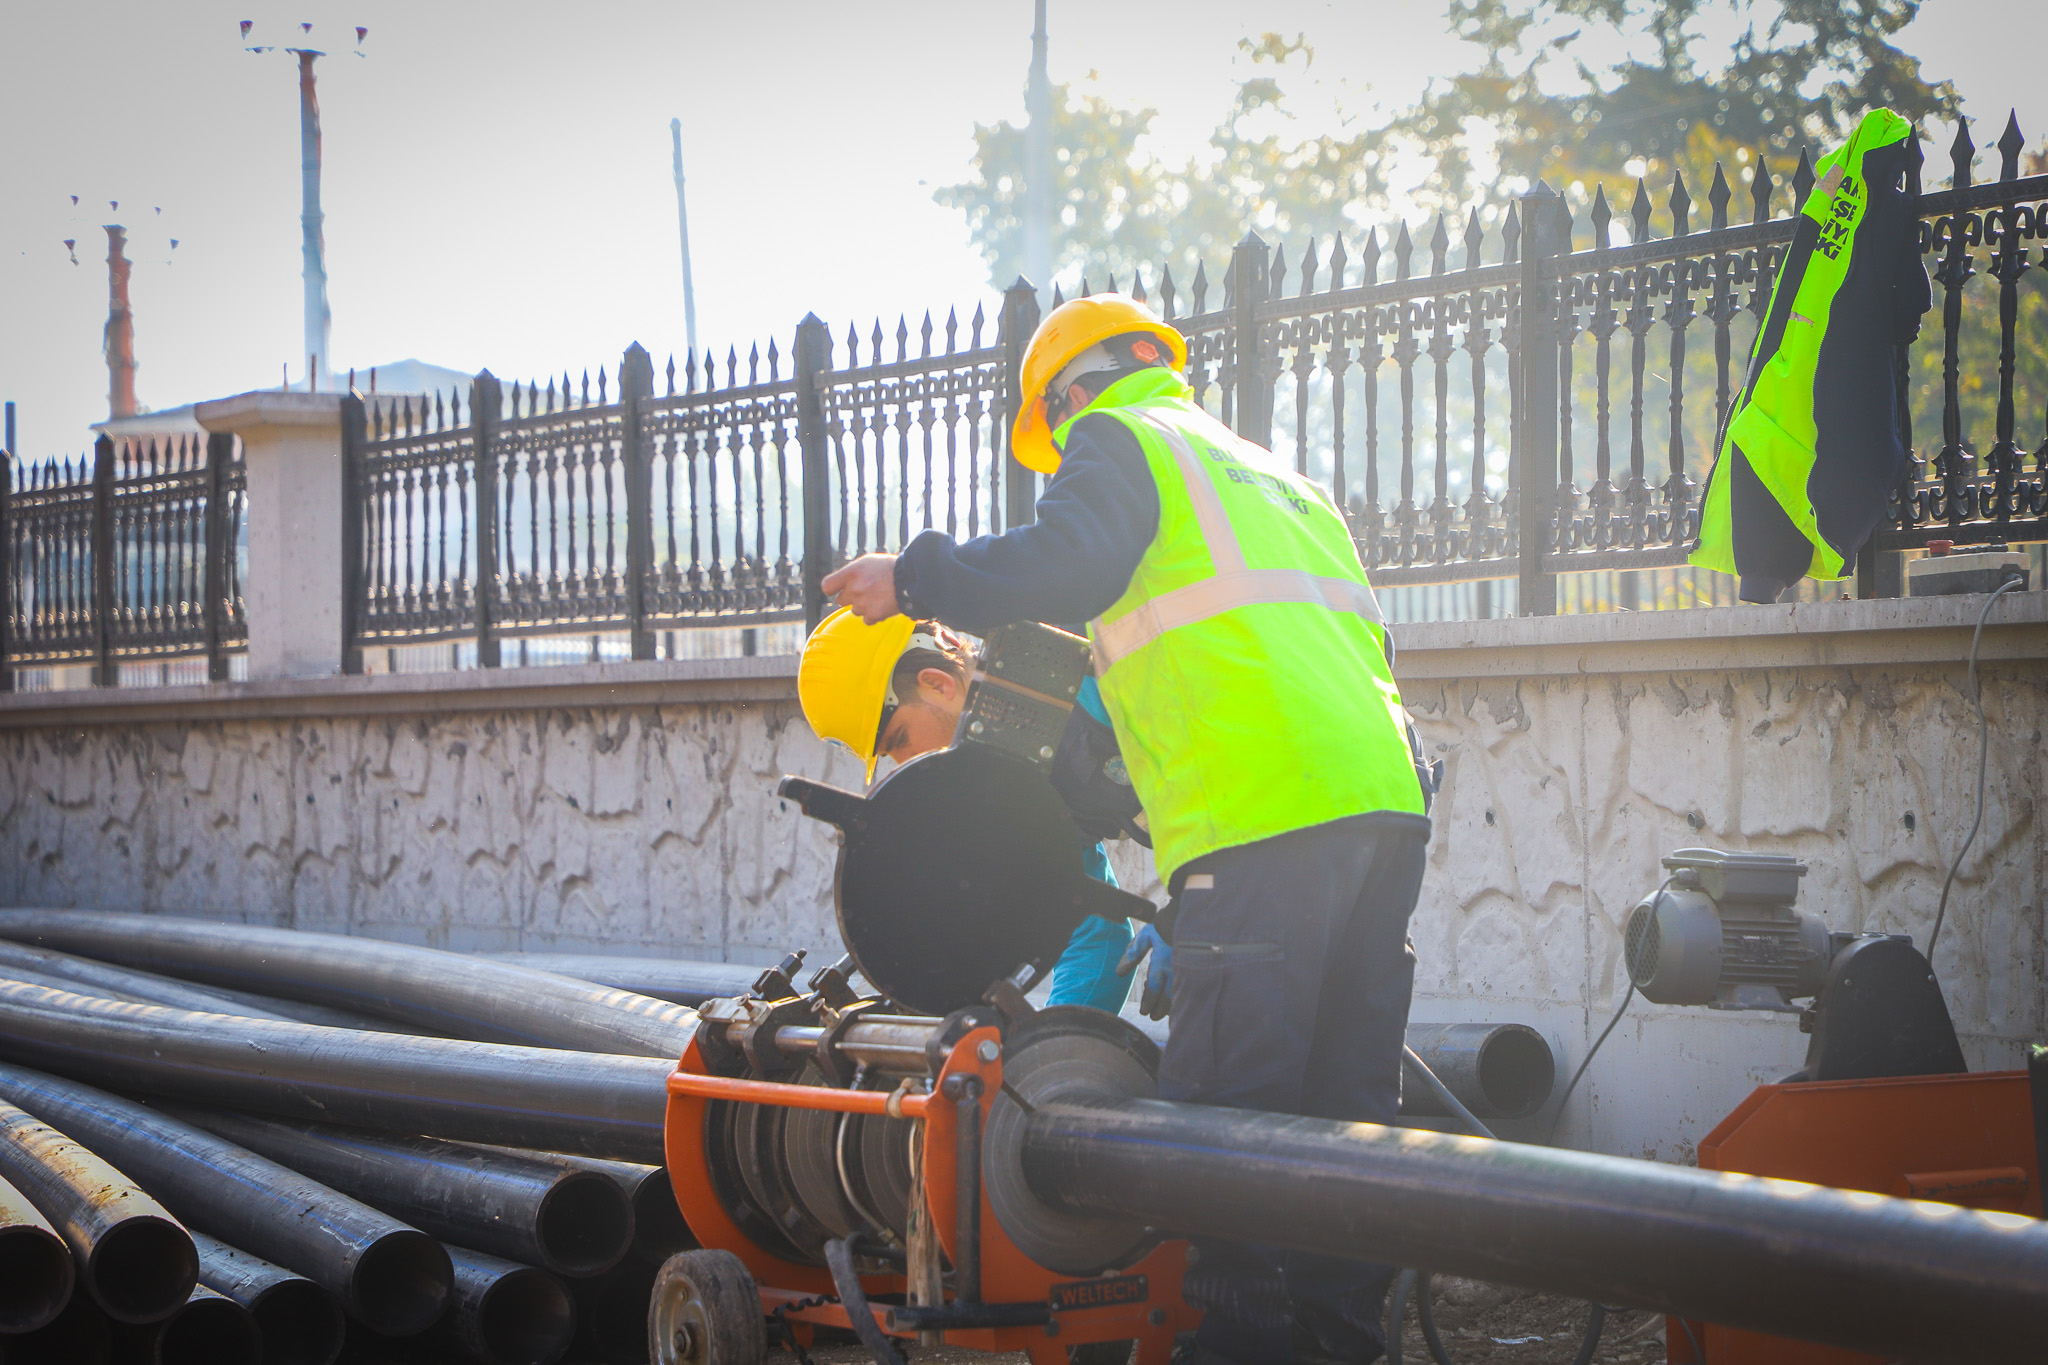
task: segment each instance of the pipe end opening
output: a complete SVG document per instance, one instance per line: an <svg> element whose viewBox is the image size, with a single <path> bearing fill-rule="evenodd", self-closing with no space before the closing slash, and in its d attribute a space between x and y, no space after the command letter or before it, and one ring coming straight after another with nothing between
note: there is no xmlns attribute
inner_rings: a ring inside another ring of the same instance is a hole
<svg viewBox="0 0 2048 1365"><path fill-rule="evenodd" d="M650 1174L636 1186L632 1201L634 1220L633 1244L636 1255L657 1265L675 1253L696 1248L699 1244L683 1217L667 1170L664 1166Z"/></svg>
<svg viewBox="0 0 2048 1365"><path fill-rule="evenodd" d="M263 1345L257 1324L248 1311L224 1297L210 1296L195 1298L162 1327L155 1358L160 1365L256 1365L263 1357Z"/></svg>
<svg viewBox="0 0 2048 1365"><path fill-rule="evenodd" d="M185 1304L197 1283L198 1257L190 1235L184 1227L167 1217L143 1215L125 1219L100 1235L87 1264L87 1281L93 1298L113 1320L128 1324L145 1324L163 1321Z"/></svg>
<svg viewBox="0 0 2048 1365"><path fill-rule="evenodd" d="M610 1273L574 1286L580 1349L603 1360L629 1360L645 1353L647 1346L647 1317L652 1293L661 1262L650 1262L636 1256Z"/></svg>
<svg viewBox="0 0 2048 1365"><path fill-rule="evenodd" d="M346 1320L338 1300L325 1288L306 1279L281 1280L261 1293L250 1307L261 1335L264 1365L333 1365L345 1346Z"/></svg>
<svg viewBox="0 0 2048 1365"><path fill-rule="evenodd" d="M408 1228L384 1234L360 1253L351 1277L349 1297L354 1315L373 1330L392 1336L412 1336L427 1329L441 1317L451 1291L453 1272L447 1253L437 1240L418 1230Z"/></svg>
<svg viewBox="0 0 2048 1365"><path fill-rule="evenodd" d="M1540 1034L1524 1026L1495 1028L1482 1046L1478 1062L1479 1087L1496 1116L1513 1120L1535 1114L1549 1099L1556 1082L1555 1060L1548 1043Z"/></svg>
<svg viewBox="0 0 2048 1365"><path fill-rule="evenodd" d="M576 1323L573 1305L564 1284L552 1273L525 1266L498 1279L485 1294L476 1315L477 1330L493 1359L505 1365L543 1365L560 1357L570 1345Z"/></svg>
<svg viewBox="0 0 2048 1365"><path fill-rule="evenodd" d="M538 1240L548 1256L551 1269L576 1278L598 1274L617 1264L631 1246L635 1232L633 1208L622 1188L609 1176L593 1171L572 1171L557 1180L542 1201L537 1222Z"/></svg>
<svg viewBox="0 0 2048 1365"><path fill-rule="evenodd" d="M56 1319L71 1297L75 1279L74 1263L68 1245L46 1228L28 1223L0 1228L0 1334L18 1334L40 1329Z"/></svg>

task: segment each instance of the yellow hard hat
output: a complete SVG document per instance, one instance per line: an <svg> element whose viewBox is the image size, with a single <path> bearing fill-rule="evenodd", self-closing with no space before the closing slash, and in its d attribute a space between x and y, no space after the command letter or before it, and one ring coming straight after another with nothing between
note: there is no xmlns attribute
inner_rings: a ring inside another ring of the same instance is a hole
<svg viewBox="0 0 2048 1365"><path fill-rule="evenodd" d="M871 626L847 609L840 609L824 620L806 642L800 659L798 682L800 704L806 718L820 738L850 750L864 764L869 781L878 762L877 745L887 709L897 700L891 677L904 654L920 648L945 656L957 650L960 642L936 622L921 622L899 614Z"/></svg>
<svg viewBox="0 0 2048 1365"><path fill-rule="evenodd" d="M1185 369L1187 354L1185 338L1144 304L1121 294L1098 294L1065 302L1048 314L1037 327L1023 361L1021 385L1022 407L1013 425L1011 453L1021 464L1039 473L1052 474L1060 467L1061 454L1053 439L1044 401L1046 390L1067 366L1089 348L1112 338L1135 332L1148 332L1160 338L1169 348L1175 370Z"/></svg>
<svg viewBox="0 0 2048 1365"><path fill-rule="evenodd" d="M870 780L876 767L878 731L895 664L910 642L916 623L901 613L871 626L845 607L826 618L806 641L799 663L798 688L803 715L821 739L842 745L863 762Z"/></svg>

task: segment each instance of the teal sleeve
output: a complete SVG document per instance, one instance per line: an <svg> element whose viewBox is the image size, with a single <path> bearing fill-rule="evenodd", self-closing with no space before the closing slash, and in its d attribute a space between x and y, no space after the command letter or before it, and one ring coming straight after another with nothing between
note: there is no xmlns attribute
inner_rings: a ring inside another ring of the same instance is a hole
<svg viewBox="0 0 2048 1365"><path fill-rule="evenodd" d="M1077 695L1077 704L1091 716L1103 725L1110 725L1111 721L1101 698L1099 686L1095 677L1091 675L1083 679Z"/></svg>
<svg viewBox="0 0 2048 1365"><path fill-rule="evenodd" d="M1078 926L1054 968L1048 1005L1081 1004L1114 1013L1121 1009L1133 978L1117 974L1115 969L1133 936L1127 920L1112 921L1090 915ZM1090 841L1083 848L1084 871L1095 878L1113 885L1117 884L1101 843Z"/></svg>

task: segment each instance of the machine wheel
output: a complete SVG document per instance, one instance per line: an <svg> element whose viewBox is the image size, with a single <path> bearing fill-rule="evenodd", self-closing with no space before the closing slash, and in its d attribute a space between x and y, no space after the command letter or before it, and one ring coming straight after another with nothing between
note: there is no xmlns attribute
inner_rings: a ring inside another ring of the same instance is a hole
<svg viewBox="0 0 2048 1365"><path fill-rule="evenodd" d="M658 1273L648 1306L648 1358L656 1365L760 1365L767 1353L765 1328L756 1283L740 1259L728 1250L698 1249L671 1255Z"/></svg>

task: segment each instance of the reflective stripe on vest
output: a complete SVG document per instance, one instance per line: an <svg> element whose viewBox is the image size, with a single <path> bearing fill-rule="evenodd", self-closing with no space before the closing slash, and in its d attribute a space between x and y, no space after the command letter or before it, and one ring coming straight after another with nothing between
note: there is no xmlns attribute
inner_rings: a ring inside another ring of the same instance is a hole
<svg viewBox="0 0 2048 1365"><path fill-rule="evenodd" d="M1171 630L1250 605L1293 603L1322 605L1333 611L1356 614L1384 628L1384 619L1373 590L1367 581L1314 575L1297 569L1248 570L1241 545L1211 478L1179 429L1140 407L1124 410L1146 422L1163 440L1179 468L1201 534L1215 571L1211 576L1150 599L1114 621L1095 618L1090 625L1098 675Z"/></svg>

